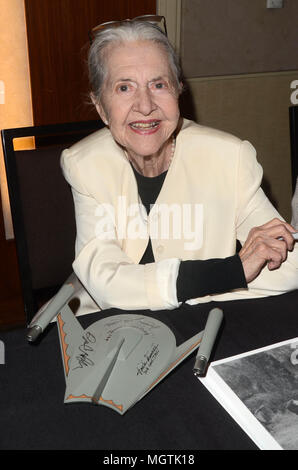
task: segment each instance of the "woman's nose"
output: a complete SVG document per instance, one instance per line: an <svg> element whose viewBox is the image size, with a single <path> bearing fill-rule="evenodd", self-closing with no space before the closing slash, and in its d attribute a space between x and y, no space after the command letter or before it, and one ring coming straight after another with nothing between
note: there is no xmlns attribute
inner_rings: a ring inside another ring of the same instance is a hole
<svg viewBox="0 0 298 470"><path fill-rule="evenodd" d="M145 116L150 115L152 111L156 109L156 106L152 98L150 91L147 87L144 87L139 89L136 95L134 105L134 111L138 111L139 112Z"/></svg>

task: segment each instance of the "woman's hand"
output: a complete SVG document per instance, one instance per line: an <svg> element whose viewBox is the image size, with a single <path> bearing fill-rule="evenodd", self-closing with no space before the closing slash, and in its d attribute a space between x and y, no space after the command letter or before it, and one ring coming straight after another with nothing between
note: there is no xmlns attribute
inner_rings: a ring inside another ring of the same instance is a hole
<svg viewBox="0 0 298 470"><path fill-rule="evenodd" d="M291 225L276 218L263 225L251 229L243 246L239 253L247 283L253 281L258 275L266 264L267 264L269 270L273 270L279 268L284 261L286 260L288 251L292 251L294 246L295 241L291 233L295 232L295 230Z"/></svg>

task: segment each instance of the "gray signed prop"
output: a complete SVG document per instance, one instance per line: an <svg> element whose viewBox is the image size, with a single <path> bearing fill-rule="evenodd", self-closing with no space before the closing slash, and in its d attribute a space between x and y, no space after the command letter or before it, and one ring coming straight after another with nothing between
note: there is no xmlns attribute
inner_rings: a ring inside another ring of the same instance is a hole
<svg viewBox="0 0 298 470"><path fill-rule="evenodd" d="M199 346L203 332L198 333L177 348L175 337L171 330L162 322L147 316L131 314L115 315L95 322L84 331L67 303L57 316L57 322L66 383L64 403L78 402L82 401L100 405L108 406L122 415L155 386L182 361Z"/></svg>

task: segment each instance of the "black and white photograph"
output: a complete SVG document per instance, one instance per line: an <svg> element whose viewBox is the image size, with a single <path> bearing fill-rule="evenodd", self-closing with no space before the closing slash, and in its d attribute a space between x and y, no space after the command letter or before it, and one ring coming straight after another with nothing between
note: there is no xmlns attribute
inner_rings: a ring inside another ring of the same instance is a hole
<svg viewBox="0 0 298 470"><path fill-rule="evenodd" d="M298 376L298 343L297 339L288 342L251 352L218 362L213 364L213 371L223 379L230 389L243 403L254 417L269 433L282 449L289 450L298 450L298 390L297 386ZM236 410L239 402L235 400L234 405Z"/></svg>

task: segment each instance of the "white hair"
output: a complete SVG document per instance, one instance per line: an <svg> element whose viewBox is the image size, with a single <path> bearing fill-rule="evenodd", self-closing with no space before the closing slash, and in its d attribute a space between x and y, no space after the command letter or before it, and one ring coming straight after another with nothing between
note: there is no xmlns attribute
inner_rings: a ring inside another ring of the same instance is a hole
<svg viewBox="0 0 298 470"><path fill-rule="evenodd" d="M124 21L121 25L114 27L109 27L99 31L96 35L93 41L89 51L88 61L89 77L91 88L91 92L95 100L99 101L107 73L105 61L105 50L109 47L118 43L125 43L131 41L151 41L157 43L163 48L167 55L170 69L173 75L174 85L179 93L181 90L181 71L178 58L173 48L166 35L161 31L159 27L152 23L143 21Z"/></svg>

